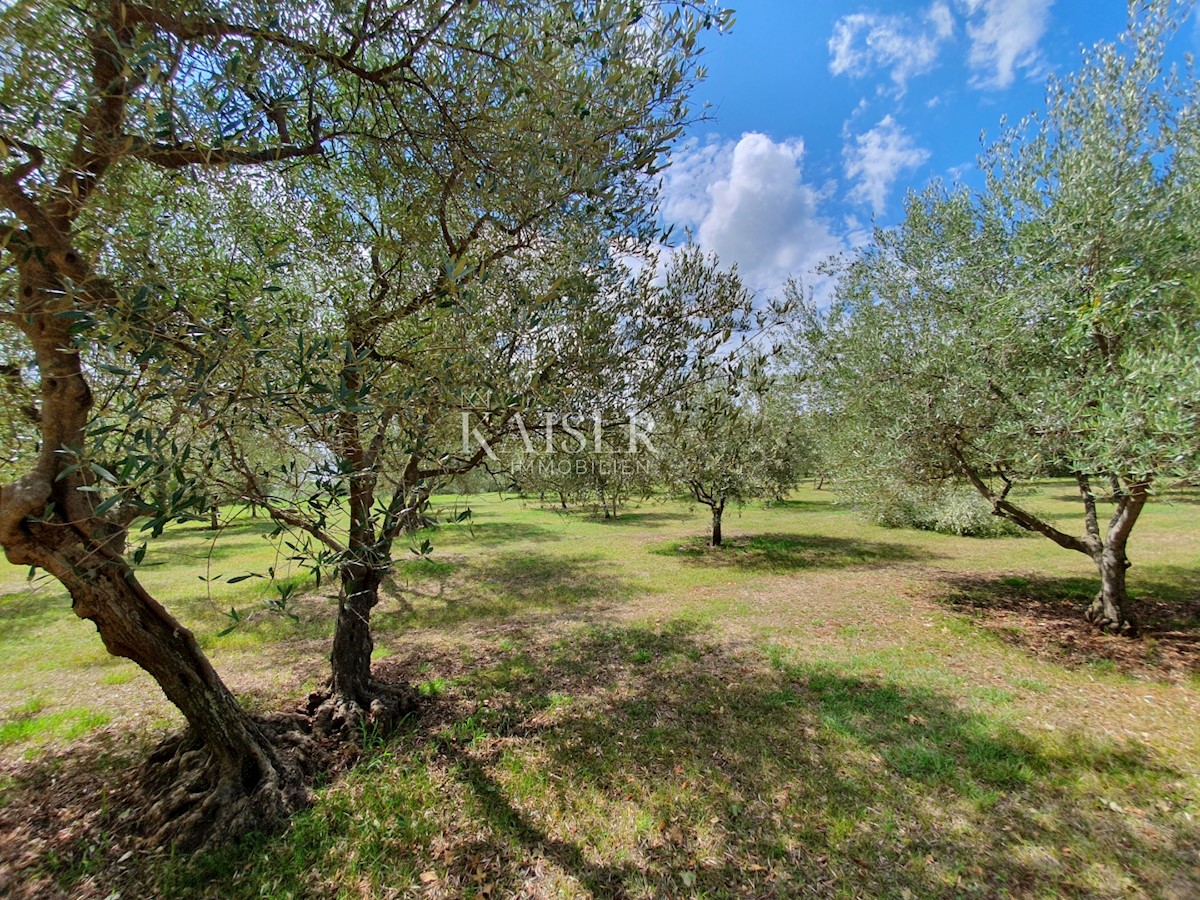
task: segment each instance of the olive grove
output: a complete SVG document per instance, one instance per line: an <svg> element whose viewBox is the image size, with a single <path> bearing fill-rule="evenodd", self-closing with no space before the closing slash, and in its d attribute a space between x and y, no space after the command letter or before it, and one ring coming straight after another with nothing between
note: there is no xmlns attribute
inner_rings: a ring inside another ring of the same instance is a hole
<svg viewBox="0 0 1200 900"><path fill-rule="evenodd" d="M296 427L273 413L260 422L228 415L250 396L269 410L279 397L230 376L266 365L274 345L329 348L321 376L338 394L299 408L321 418L349 494L352 536L336 560L345 588L334 657L333 700L352 710L368 702L370 584L406 495L396 491L378 508L373 495L395 402L362 402L373 366L395 351L389 331L415 321L419 336L498 260L578 227L643 240L653 228L648 183L688 116L687 94L698 75L699 33L727 19L702 3L411 1L398 4L15 2L0 11L0 203L6 403L20 413L0 499L0 541L10 562L46 570L67 588L76 614L94 623L107 649L147 669L188 721L189 734L161 754L166 785L146 825L168 838L194 843L282 819L306 795L300 768L308 724L293 717L251 718L221 681L191 632L142 587L135 572L147 549L126 546L135 515L152 531L207 507L213 471L254 473L246 453L210 465L215 439L253 441L256 428ZM332 251L320 226L341 221L366 254L342 283L303 295L292 261ZM239 245L214 217L207 238L189 249L179 239L204 234L201 212L253 217L282 197L299 222ZM154 259L159 253L190 262L177 282ZM401 194L403 210L380 203L363 181ZM197 215L168 235L189 203ZM356 197L367 197L364 216L350 210ZM228 191L238 203L214 202Z"/></svg>

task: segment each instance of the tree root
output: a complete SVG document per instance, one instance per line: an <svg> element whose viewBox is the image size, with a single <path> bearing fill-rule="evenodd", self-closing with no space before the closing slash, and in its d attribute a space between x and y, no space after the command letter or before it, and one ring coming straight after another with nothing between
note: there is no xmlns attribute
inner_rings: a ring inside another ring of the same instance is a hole
<svg viewBox="0 0 1200 900"><path fill-rule="evenodd" d="M1132 616L1118 612L1116 614L1106 611L1102 593L1098 594L1089 607L1085 614L1086 620L1102 632L1132 638L1139 637L1139 631L1136 621Z"/></svg>
<svg viewBox="0 0 1200 900"><path fill-rule="evenodd" d="M327 691L314 693L309 696L308 708L313 724L313 733L319 737L343 742L352 741L362 742L372 738L385 738L393 732L403 719L415 712L418 706L416 693L409 685L384 683L373 680L365 688L352 695Z"/></svg>
<svg viewBox="0 0 1200 900"><path fill-rule="evenodd" d="M284 826L292 813L308 803L307 786L314 772L322 767L325 754L319 742L312 737L309 717L297 714L283 714L253 720L265 743L238 762L220 759L190 730L164 740L148 759L140 780L140 789L147 807L140 820L146 843L154 848L170 846L186 851L206 850L253 831L270 831Z"/></svg>

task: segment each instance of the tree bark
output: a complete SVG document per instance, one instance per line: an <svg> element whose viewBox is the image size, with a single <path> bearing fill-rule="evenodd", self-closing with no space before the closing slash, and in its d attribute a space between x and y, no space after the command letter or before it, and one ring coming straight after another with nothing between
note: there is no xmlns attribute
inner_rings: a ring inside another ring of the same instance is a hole
<svg viewBox="0 0 1200 900"><path fill-rule="evenodd" d="M416 706L416 696L408 685L386 684L375 679L372 674L371 659L374 647L370 614L379 601L379 590L384 572L364 561L350 561L341 567L341 590L331 658L331 675L328 691L313 695L310 699L314 730L321 734L342 739L362 739L372 735L387 736Z"/></svg>
<svg viewBox="0 0 1200 900"><path fill-rule="evenodd" d="M722 531L722 519L724 507L724 501L711 507L712 513L711 547L721 547L723 542Z"/></svg>
<svg viewBox="0 0 1200 900"><path fill-rule="evenodd" d="M1126 572L1131 566L1126 551L1129 536L1148 498L1149 480L1134 481L1123 489L1118 482L1114 490L1117 498L1117 507L1112 517L1104 541L1095 544L1092 556L1101 577L1101 588L1085 615L1087 619L1103 631L1137 637L1139 629L1126 588ZM1098 533L1093 501L1088 510L1089 531ZM1087 500L1090 493L1086 486L1086 481L1081 479L1081 491Z"/></svg>
<svg viewBox="0 0 1200 900"><path fill-rule="evenodd" d="M429 525L431 520L427 514L429 506L430 492L428 486L406 483L404 487L405 499L405 507L398 530L400 534L412 534Z"/></svg>
<svg viewBox="0 0 1200 900"><path fill-rule="evenodd" d="M371 657L374 647L370 621L371 612L378 602L378 591L381 580L378 572L368 565L360 563L351 563L343 566L341 595L331 658L331 691L369 706L368 696L371 677Z"/></svg>
<svg viewBox="0 0 1200 900"><path fill-rule="evenodd" d="M70 331L71 292L62 287L58 273L32 254L19 267L21 325L35 353L41 377L41 449L32 472L0 490L0 543L12 564L40 567L59 580L70 594L75 615L93 622L108 652L131 660L147 671L184 716L191 730L186 767L165 757L169 775L144 823L161 841L193 846L240 831L280 822L304 799L305 791L295 767L282 760L262 726L246 714L210 664L193 635L142 587L124 556L126 526L95 513L93 477L86 466L68 464L86 450L86 431L93 397Z"/></svg>
<svg viewBox="0 0 1200 900"><path fill-rule="evenodd" d="M371 669L373 643L370 616L379 599L379 588L390 565L394 537L420 527L429 492L417 478L417 458L411 457L400 486L392 496L391 514L383 516L382 525L375 521L375 505L381 455L385 449L387 422L383 423L369 442L362 441L361 420L357 413L345 412L338 417L338 440L335 450L351 469L349 497L349 535L340 566L341 589L331 658L331 675L328 691L309 697L316 732L345 740L373 735L386 736L415 706L415 694L408 685L388 685L373 679ZM364 346L351 334L349 357L341 375L349 390L358 391L363 381L358 361L364 357Z"/></svg>
<svg viewBox="0 0 1200 900"><path fill-rule="evenodd" d="M1136 619L1131 610L1132 604L1127 595L1126 582L1126 572L1131 565L1122 550L1108 546L1094 557L1101 580L1101 587L1086 613L1086 619L1103 631L1136 636L1138 629Z"/></svg>

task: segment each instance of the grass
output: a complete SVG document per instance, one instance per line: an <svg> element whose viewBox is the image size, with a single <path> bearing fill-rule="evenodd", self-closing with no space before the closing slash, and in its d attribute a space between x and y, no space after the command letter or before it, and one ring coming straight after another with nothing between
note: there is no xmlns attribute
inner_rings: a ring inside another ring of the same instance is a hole
<svg viewBox="0 0 1200 900"><path fill-rule="evenodd" d="M91 888L173 896L667 896L1189 896L1200 892L1195 861L1200 850L1200 681L1148 666L1130 673L1105 656L1061 659L1034 652L981 616L1009 614L1016 596L1053 615L1077 616L1096 587L1089 561L1036 538L971 539L867 526L825 491L802 490L788 503L727 512L725 549L705 549L706 511L654 501L626 510L614 521L489 496L446 500L473 508L473 520L434 530L432 558L402 560L376 617L378 674L418 685L425 711L387 743L374 743L356 769L321 789L283 835L254 837L199 859L153 856L120 866L124 844L103 842L103 821L25 866L22 876L49 892ZM15 762L32 747L62 748L53 777L73 771L70 754L98 708L113 719L97 736L126 728L143 734L176 720L147 678L127 663L110 661L53 585L26 586L23 572L0 567L0 697L0 752L13 761L0 775L0 832L51 761ZM259 579L200 581L196 571L260 572L282 559L261 523L248 522L212 536L198 528L172 530L147 556L165 562L144 572L152 590L195 629L233 689L266 707L301 695L324 672L333 608L323 588L296 601L300 623L256 609L272 590ZM1185 498L1148 506L1131 543L1130 590L1180 630L1200 627L1189 611L1200 596L1200 506ZM1066 523L1077 513L1060 483L1020 498ZM219 638L230 604L255 611L237 631Z"/></svg>
<svg viewBox="0 0 1200 900"><path fill-rule="evenodd" d="M43 700L36 696L9 711L7 720L0 722L0 747L19 744L42 744L54 741L70 741L110 721L110 716L98 710L87 708L71 708L48 711Z"/></svg>

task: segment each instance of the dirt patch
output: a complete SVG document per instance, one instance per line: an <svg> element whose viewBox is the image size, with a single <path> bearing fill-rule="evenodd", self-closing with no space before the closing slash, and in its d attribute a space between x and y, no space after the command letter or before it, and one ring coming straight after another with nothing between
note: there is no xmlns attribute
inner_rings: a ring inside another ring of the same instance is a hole
<svg viewBox="0 0 1200 900"><path fill-rule="evenodd" d="M153 737L145 732L122 732L110 726L62 748L52 748L28 760L0 760L0 896L18 898L139 896L147 859L170 853L170 848L153 836L155 804L166 786L155 781L167 767L154 763L154 756L186 739L186 734L169 736L155 751ZM290 751L277 740L276 753L290 752L292 775L303 781L294 792L303 804L304 785L332 778L353 766L362 750L355 744L337 744L312 738ZM269 716L279 733L300 714ZM268 727L268 719L258 718L261 729ZM196 832L204 835L203 823Z"/></svg>
<svg viewBox="0 0 1200 900"><path fill-rule="evenodd" d="M71 897L108 897L122 872L131 873L141 862L136 850L137 792L134 776L135 760L149 749L144 739L127 737L106 729L78 741L67 748L47 752L31 761L0 761L0 894L12 897L66 897L69 884ZM104 871L105 889L88 873Z"/></svg>
<svg viewBox="0 0 1200 900"><path fill-rule="evenodd" d="M1137 640L1100 633L1084 620L1083 613L1089 599L1075 579L953 575L941 580L947 591L939 600L957 611L964 612L1009 643L1027 650L1041 658L1068 665L1109 666L1127 675L1158 680L1178 681L1200 673L1200 596L1166 601L1152 597L1138 598L1135 608L1143 636Z"/></svg>

